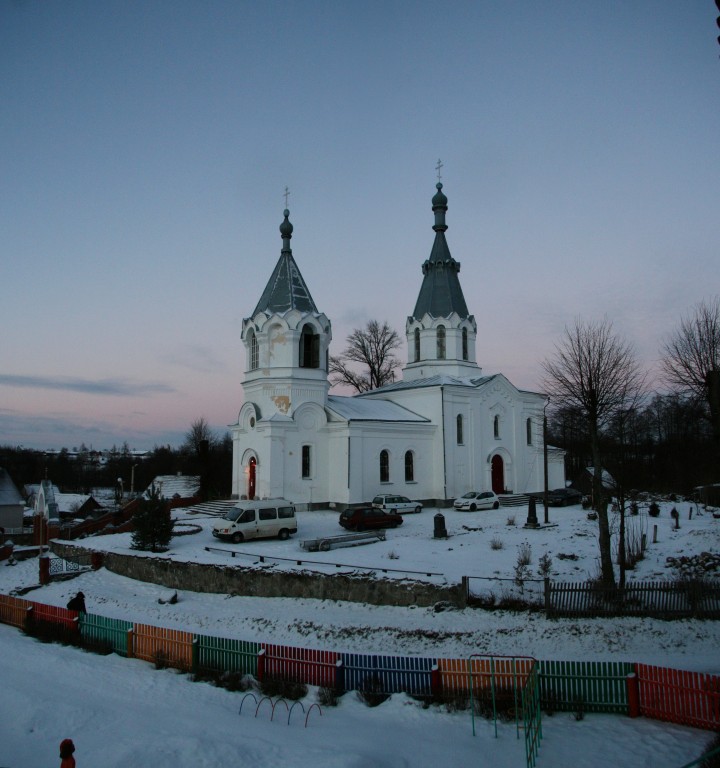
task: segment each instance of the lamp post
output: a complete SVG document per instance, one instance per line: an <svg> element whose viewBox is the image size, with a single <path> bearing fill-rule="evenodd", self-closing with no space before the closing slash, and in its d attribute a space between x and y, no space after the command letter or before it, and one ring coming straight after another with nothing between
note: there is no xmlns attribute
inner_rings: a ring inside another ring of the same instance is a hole
<svg viewBox="0 0 720 768"><path fill-rule="evenodd" d="M550 399L548 398L545 403L543 410L543 444L544 476L544 496L543 500L544 504L544 523L549 524L548 484L548 458L547 435L547 420L546 411L548 404L549 406Z"/></svg>

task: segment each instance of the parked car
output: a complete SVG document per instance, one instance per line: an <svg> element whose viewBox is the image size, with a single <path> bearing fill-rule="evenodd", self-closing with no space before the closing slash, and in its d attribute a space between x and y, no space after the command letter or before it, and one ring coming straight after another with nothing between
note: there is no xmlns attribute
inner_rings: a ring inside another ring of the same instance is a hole
<svg viewBox="0 0 720 768"><path fill-rule="evenodd" d="M404 496L392 494L382 494L375 497L371 503L374 508L395 512L399 514L408 513L420 513L422 509L422 504L417 501L413 501Z"/></svg>
<svg viewBox="0 0 720 768"><path fill-rule="evenodd" d="M251 539L258 538L276 537L284 541L292 534L297 533L297 523L295 507L292 503L283 499L266 499L264 500L240 501L219 521L212 524L212 535L217 538L238 543Z"/></svg>
<svg viewBox="0 0 720 768"><path fill-rule="evenodd" d="M582 503L583 494L579 491L572 488L558 488L548 492L548 504L551 506L568 506ZM538 500L543 501L543 493L535 495Z"/></svg>
<svg viewBox="0 0 720 768"><path fill-rule="evenodd" d="M371 507L361 507L363 508L347 509L340 514L339 522L341 526L349 530L360 531L369 529L394 528L402 524L403 520L402 516L393 512L386 512L382 510Z"/></svg>
<svg viewBox="0 0 720 768"><path fill-rule="evenodd" d="M471 491L454 501L454 507L456 510L469 511L473 511L485 509L498 509L500 505L499 499L495 493L491 491Z"/></svg>

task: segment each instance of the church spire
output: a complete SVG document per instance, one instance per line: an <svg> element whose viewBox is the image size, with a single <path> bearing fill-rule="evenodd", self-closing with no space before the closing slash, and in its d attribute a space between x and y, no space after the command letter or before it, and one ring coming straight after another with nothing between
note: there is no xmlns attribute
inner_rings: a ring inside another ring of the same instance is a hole
<svg viewBox="0 0 720 768"><path fill-rule="evenodd" d="M318 311L306 284L293 257L290 242L293 231L293 226L289 219L289 211L286 207L283 213L284 219L279 228L282 239L282 248L280 257L272 274L254 311L253 316L262 311L269 315L275 313L283 313L294 308L304 313L317 313Z"/></svg>
<svg viewBox="0 0 720 768"><path fill-rule="evenodd" d="M435 232L435 239L429 259L425 261L422 267L424 278L413 314L413 318L420 319L426 314L436 318L450 316L454 311L461 319L466 319L469 314L458 276L461 264L454 260L450 253L445 234L448 227L445 222L445 215L447 211L447 197L442 191L443 185L439 180L436 186L437 191L432 200L432 207L435 217L433 228Z"/></svg>

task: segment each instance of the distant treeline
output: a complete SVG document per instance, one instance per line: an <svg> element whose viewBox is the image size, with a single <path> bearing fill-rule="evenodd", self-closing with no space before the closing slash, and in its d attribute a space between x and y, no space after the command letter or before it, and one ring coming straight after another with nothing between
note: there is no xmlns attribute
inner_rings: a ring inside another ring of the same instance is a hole
<svg viewBox="0 0 720 768"><path fill-rule="evenodd" d="M720 481L720 463L718 459L718 447L714 442L706 407L698 401L672 394L655 396L643 406L621 414L616 420L603 427L603 452L606 468L617 482L627 490L633 489L661 492L690 493L696 486ZM566 449L566 474L569 481L578 477L585 468L592 465L589 439L585 421L580 414L567 410L558 410L548 420L548 444Z"/></svg>
<svg viewBox="0 0 720 768"><path fill-rule="evenodd" d="M133 455L127 445L102 452L93 451L82 445L71 453L68 449L50 453L23 448L0 446L0 467L4 468L20 491L26 485L39 483L46 478L56 485L62 492L91 493L94 488L116 488L122 479L122 489L126 495L133 489L137 493L144 491L157 475L181 474L201 476L203 495L207 498L229 498L231 491L232 465L232 444L229 434L220 440L212 440L200 450L194 450L188 444L176 449L169 446L157 446L140 458Z"/></svg>

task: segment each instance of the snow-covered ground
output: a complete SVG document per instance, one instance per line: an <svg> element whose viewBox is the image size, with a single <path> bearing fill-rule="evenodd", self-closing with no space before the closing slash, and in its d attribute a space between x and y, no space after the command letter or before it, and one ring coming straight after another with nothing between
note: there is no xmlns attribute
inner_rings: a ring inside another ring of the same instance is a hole
<svg viewBox="0 0 720 768"><path fill-rule="evenodd" d="M286 717L245 709L238 715L240 697L171 671L156 671L147 663L115 657L99 657L70 648L42 645L11 628L0 626L0 701L2 706L0 765L34 767L50 764L63 737L76 739L78 767L153 764L154 768L227 765L359 768L363 766L524 766L524 749L512 726L501 726L496 740L491 724L480 720L473 738L469 714L427 709L405 696L396 696L376 709L368 709L351 693L342 697L340 706L311 714L307 730L296 709L289 727ZM257 598L182 592L176 604L160 604L170 590L118 576L103 569L29 592L28 599L63 606L79 589L84 592L90 613L222 636L338 650L465 658L470 653L530 655L540 659L600 659L644 662L682 669L720 673L720 625L711 621L662 621L646 619L548 620L541 613L521 614L497 611L383 607L331 601ZM288 542L260 541L228 546L211 539L211 519L177 513L180 521L200 524L203 532L173 539L170 552L157 557L273 568L308 568L333 574L337 561L353 567L392 568L443 573L430 579L455 584L463 576L511 578L521 544L531 545L533 575L543 554L552 557L552 578L581 580L597 574L596 526L578 506L550 510L551 528L523 529L527 511L523 508L471 513L443 510L449 539L433 539L433 510L407 516L401 529L388 531L386 542L323 553L303 553L299 541L340 532L336 512L300 512L298 534ZM538 766L589 768L608 764L678 768L698 756L710 733L648 721L590 714L577 723L571 713L545 717ZM676 531L669 512L673 504L663 503L660 518L630 518L649 539L647 553L630 578L671 578L665 558L720 551L720 521L707 512L679 502L680 528ZM0 593L38 583L38 560L0 567ZM132 552L128 533L84 540L83 545L108 551ZM257 556L300 557L327 563L298 566L292 561L258 564ZM204 550L206 546L249 553L239 559Z"/></svg>

